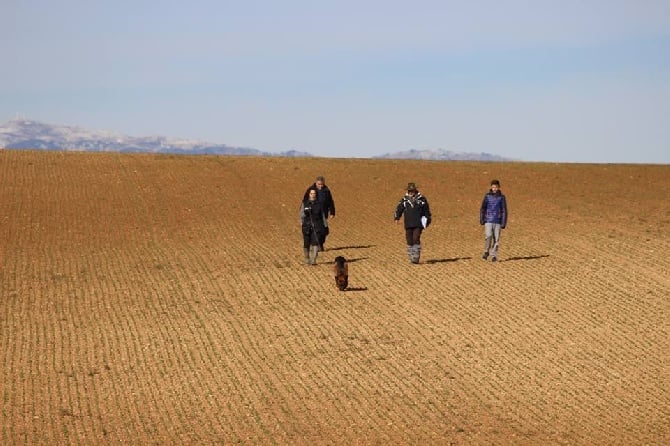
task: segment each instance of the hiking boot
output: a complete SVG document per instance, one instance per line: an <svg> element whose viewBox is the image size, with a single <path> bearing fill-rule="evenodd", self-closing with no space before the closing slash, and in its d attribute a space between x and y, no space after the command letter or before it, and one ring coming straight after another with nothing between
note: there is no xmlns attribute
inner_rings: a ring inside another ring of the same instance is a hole
<svg viewBox="0 0 670 446"><path fill-rule="evenodd" d="M493 256L491 260L491 262L497 262L497 257L495 256Z"/></svg>
<svg viewBox="0 0 670 446"><path fill-rule="evenodd" d="M489 255L489 253L488 252L484 252L483 256L482 254L482 259L484 260L488 260L487 259Z"/></svg>
<svg viewBox="0 0 670 446"><path fill-rule="evenodd" d="M310 247L309 256L309 260L311 265L317 265L316 261L318 256L319 250L319 246L317 245L311 245Z"/></svg>

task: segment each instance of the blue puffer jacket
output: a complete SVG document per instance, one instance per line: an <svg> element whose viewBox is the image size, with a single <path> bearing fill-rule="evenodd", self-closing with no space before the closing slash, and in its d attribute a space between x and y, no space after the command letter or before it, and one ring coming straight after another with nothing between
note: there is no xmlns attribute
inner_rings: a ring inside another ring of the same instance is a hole
<svg viewBox="0 0 670 446"><path fill-rule="evenodd" d="M491 190L485 195L480 208L480 224L482 225L486 223L493 223L500 224L502 228L505 228L507 220L507 209L505 197L499 189L495 194Z"/></svg>

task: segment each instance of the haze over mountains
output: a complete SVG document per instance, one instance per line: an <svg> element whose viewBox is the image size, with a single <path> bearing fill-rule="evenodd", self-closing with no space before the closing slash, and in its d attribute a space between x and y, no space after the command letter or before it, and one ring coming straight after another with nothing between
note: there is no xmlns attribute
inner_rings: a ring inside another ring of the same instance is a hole
<svg viewBox="0 0 670 446"><path fill-rule="evenodd" d="M94 130L74 126L54 125L27 119L13 119L0 126L0 148L48 150L114 152L193 154L261 156L303 157L314 157L311 153L292 150L276 153L253 148L229 146L225 144L214 143L196 140L161 136L153 136L133 137L110 131ZM428 150L409 150L378 155L372 158L399 159L451 160L497 161L511 161L511 159L488 153L478 153L456 152L442 149Z"/></svg>

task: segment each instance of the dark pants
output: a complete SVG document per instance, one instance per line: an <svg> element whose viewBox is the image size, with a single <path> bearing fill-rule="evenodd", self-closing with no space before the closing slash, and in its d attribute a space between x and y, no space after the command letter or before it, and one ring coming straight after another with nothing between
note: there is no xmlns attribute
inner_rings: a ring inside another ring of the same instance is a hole
<svg viewBox="0 0 670 446"><path fill-rule="evenodd" d="M322 237L323 231L317 231L311 228L307 229L307 230L303 229L303 247L308 248L312 245L320 246L322 243Z"/></svg>
<svg viewBox="0 0 670 446"><path fill-rule="evenodd" d="M421 244L420 240L422 229L421 227L416 227L414 228L406 228L406 241L408 246L417 245Z"/></svg>
<svg viewBox="0 0 670 446"><path fill-rule="evenodd" d="M320 243L318 244L322 245L325 243L327 235L329 234L329 228L326 226L323 231L323 232L320 233Z"/></svg>

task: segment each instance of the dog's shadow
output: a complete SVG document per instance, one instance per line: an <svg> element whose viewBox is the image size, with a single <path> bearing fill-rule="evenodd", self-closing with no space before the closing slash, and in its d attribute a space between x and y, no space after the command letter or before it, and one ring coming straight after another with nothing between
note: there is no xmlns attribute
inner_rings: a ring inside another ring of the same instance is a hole
<svg viewBox="0 0 670 446"><path fill-rule="evenodd" d="M454 258L436 259L431 259L426 261L427 264L445 263L449 263L456 262L463 260L469 260L473 258L471 257L458 257Z"/></svg>
<svg viewBox="0 0 670 446"><path fill-rule="evenodd" d="M348 287L342 292L355 292L362 291L366 291L369 289L366 287Z"/></svg>

